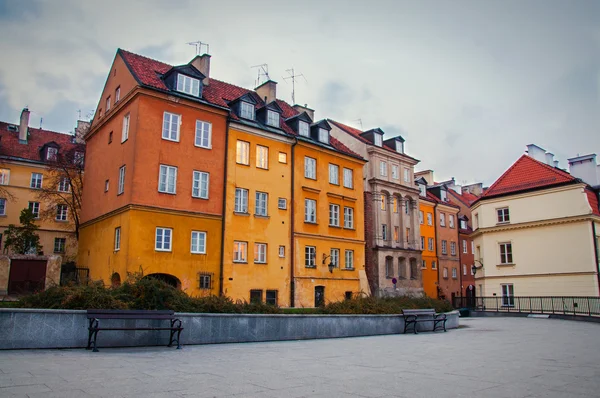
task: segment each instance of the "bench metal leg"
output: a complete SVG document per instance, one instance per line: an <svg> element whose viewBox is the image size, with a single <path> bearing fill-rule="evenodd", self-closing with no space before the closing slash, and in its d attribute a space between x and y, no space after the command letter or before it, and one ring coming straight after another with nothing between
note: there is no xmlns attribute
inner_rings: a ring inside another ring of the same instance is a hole
<svg viewBox="0 0 600 398"><path fill-rule="evenodd" d="M98 352L97 345L98 323L99 323L98 319L90 319L88 340L88 344L86 348L86 349L90 349L93 342L93 352Z"/></svg>

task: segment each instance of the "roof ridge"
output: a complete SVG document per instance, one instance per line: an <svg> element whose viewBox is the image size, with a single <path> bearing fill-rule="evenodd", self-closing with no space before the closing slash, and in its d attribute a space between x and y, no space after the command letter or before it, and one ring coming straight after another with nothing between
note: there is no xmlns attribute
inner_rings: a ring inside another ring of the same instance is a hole
<svg viewBox="0 0 600 398"><path fill-rule="evenodd" d="M346 129L350 129L358 131L361 133L365 132L342 123L329 118L326 118L327 121L331 122L337 126L341 129L347 132L350 132Z"/></svg>
<svg viewBox="0 0 600 398"><path fill-rule="evenodd" d="M174 65L169 64L159 60L142 55L137 53L120 48L118 48L117 52L121 52L127 54L128 54L142 58L143 58L150 61L162 64L166 66L173 67Z"/></svg>

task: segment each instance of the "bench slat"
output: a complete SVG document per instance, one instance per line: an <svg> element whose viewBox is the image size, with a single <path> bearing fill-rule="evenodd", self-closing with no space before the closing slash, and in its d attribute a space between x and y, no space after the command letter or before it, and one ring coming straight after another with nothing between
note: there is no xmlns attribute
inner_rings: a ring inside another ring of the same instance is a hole
<svg viewBox="0 0 600 398"><path fill-rule="evenodd" d="M140 315L128 314L118 315L96 314L88 314L88 319L94 318L97 319L137 319L160 320L168 320L176 318L174 315Z"/></svg>
<svg viewBox="0 0 600 398"><path fill-rule="evenodd" d="M176 330L183 329L183 327L172 327L174 328L168 327L138 327L134 328L106 327L99 327L97 328L92 328L92 330L100 330L98 331L105 330Z"/></svg>

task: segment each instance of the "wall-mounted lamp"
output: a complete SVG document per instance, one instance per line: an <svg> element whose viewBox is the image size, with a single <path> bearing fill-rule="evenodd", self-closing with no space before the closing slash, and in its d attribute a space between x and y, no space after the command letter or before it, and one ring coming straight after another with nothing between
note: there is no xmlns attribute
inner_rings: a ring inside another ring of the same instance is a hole
<svg viewBox="0 0 600 398"><path fill-rule="evenodd" d="M334 268L335 268L335 264L334 264L330 261L328 265L329 271L331 273L332 273ZM322 264L324 265L327 259L331 257L330 255L325 255L327 254L323 253L323 257Z"/></svg>
<svg viewBox="0 0 600 398"><path fill-rule="evenodd" d="M477 262L481 264L478 268L474 263L472 266L472 271L473 275L475 275L477 271L477 270L482 269L484 265L483 264L480 260L475 260L473 261Z"/></svg>

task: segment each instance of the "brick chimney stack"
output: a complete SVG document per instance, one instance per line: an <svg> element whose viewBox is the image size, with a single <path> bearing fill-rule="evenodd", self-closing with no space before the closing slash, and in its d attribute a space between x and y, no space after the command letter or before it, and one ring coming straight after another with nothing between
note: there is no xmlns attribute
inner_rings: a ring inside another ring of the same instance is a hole
<svg viewBox="0 0 600 398"><path fill-rule="evenodd" d="M22 111L20 118L19 133L19 141L22 143L27 143L28 131L28 127L30 115L30 112L26 106Z"/></svg>
<svg viewBox="0 0 600 398"><path fill-rule="evenodd" d="M262 99L268 104L276 99L276 88L277 82L269 80L254 89L259 96Z"/></svg>
<svg viewBox="0 0 600 398"><path fill-rule="evenodd" d="M208 86L210 82L209 75L210 77L210 60L211 56L208 54L204 54L195 57L191 62L192 65L206 77L203 81L203 85Z"/></svg>

